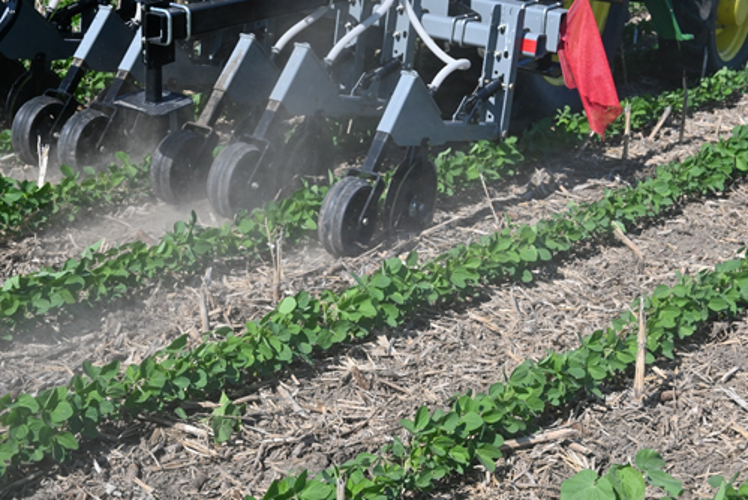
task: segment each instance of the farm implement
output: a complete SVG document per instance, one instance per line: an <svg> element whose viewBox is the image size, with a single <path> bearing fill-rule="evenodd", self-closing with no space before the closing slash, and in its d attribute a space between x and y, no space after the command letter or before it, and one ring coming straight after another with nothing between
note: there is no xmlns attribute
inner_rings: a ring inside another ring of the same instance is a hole
<svg viewBox="0 0 748 500"><path fill-rule="evenodd" d="M295 185L298 178L324 175L332 166L332 139L325 129L324 118L347 120L368 117L379 119L376 135L362 166L350 170L328 193L319 216L319 236L325 248L334 255L353 255L367 247L376 228L379 200L384 193L384 226L390 231L419 231L431 221L435 207L437 174L427 156L428 147L452 142L502 138L508 135L518 68L556 79L560 74L559 64L552 59L561 42L561 29L567 11L559 5L512 1L476 1L469 3L434 1L411 2L390 0L332 3L329 15L348 21L323 58L309 44L297 44L267 97L267 103L252 127L242 127L234 133L229 145L214 158L207 174L207 196L214 211L229 218L239 209L255 207ZM216 120L212 107L198 121L163 142L154 155L152 174L157 194L173 203L200 189L189 189L206 177L204 170L214 143L210 123ZM451 74L473 68L469 91L456 100L456 108L439 107L443 97L455 92L449 85ZM389 142L406 150L405 158L385 183L383 160ZM466 56L456 58L441 49L445 43ZM296 127L286 134L288 117L300 117ZM213 94L216 100L225 92L221 83ZM435 60L444 67L431 72Z"/></svg>
<svg viewBox="0 0 748 500"><path fill-rule="evenodd" d="M109 153L129 146L123 139L147 149L155 143L150 175L155 195L171 204L182 204L206 195L215 213L230 218L239 210L250 210L301 185L301 180L325 178L334 167L333 142L327 119L350 124L363 118L378 121L365 158L330 187L319 214L318 236L325 249L335 256L355 255L369 248L379 227L391 234L418 232L430 224L435 210L438 175L429 157L430 148L452 143L504 139L516 126L570 104L583 103L593 130L601 134L620 111L609 67L627 17L628 3L581 0L564 4L515 0L431 0L269 1L226 0L182 5L148 0L137 6L138 21L108 31L105 39L90 28L79 45L72 65L59 87L27 103L15 117L12 142L21 158L30 163L37 161L37 141L56 146L58 161L78 168L99 162ZM679 45L689 65L705 71L744 65L748 57L748 0L647 0L660 36ZM84 109L72 96L84 67L94 67L93 52L106 52L106 71L119 59L115 80L102 96ZM194 100L177 89L203 91L213 86L198 119L187 122ZM224 147L215 154L223 137L216 126L228 108L234 124ZM91 25L114 18L107 7L100 7ZM389 159L397 147L403 157L394 167Z"/></svg>
<svg viewBox="0 0 748 500"><path fill-rule="evenodd" d="M190 167L194 161L193 154L200 158L211 150L188 132L197 130L204 131L212 126L222 108L223 96L230 96L233 103L239 106L251 106L264 101L275 71L265 52L286 44L289 38L280 37L276 45L271 46L277 32L290 25L289 37L299 33L305 26L304 7L322 5L320 0L290 4L276 3L268 9L249 8L246 2L230 1L193 4L189 7L176 4L165 5L148 3L143 5L143 25L121 65L114 82L103 98L71 118L61 129L58 151L59 161L78 169L104 161L108 154L135 143L143 151L151 152L161 139L170 134L177 136L165 146L178 158L184 159L171 175L171 163L160 172L154 168L153 187L158 196L173 203L186 196L183 188L195 174ZM213 96L207 101L202 122L184 125L193 112L193 99L175 91L184 87L195 92L205 92L213 85ZM128 92L123 91L135 65L139 70L135 79L144 84L142 88ZM206 132L207 143L215 140ZM182 149L183 144L187 149L187 156Z"/></svg>
<svg viewBox="0 0 748 500"><path fill-rule="evenodd" d="M60 78L49 68L52 61L66 59L73 56L95 19L98 11L106 2L98 0L82 0L61 5L59 1L54 1L44 6L42 12L36 9L34 0L9 0L0 3L0 122L10 122L23 104L47 90L60 85ZM120 3L116 13L123 22L130 19L135 11L135 2L127 0ZM29 61L28 65L22 64L23 59ZM108 43L106 39L98 43Z"/></svg>
<svg viewBox="0 0 748 500"><path fill-rule="evenodd" d="M12 137L15 150L26 163L38 162L37 141L49 146L52 158L76 168L101 162L107 152L131 148L134 143L143 151L150 149L167 133L181 125L189 113L177 113L185 106L167 107L168 112L143 114L127 106L116 106L115 101L130 98L130 102L138 100L137 81L145 81L146 69L142 55L142 29L135 23L126 24L113 14L110 7L101 6L92 25L83 38L74 56L73 62L59 86L27 102L19 111L13 120ZM167 95L172 96L171 90L187 90L200 91L210 87L224 65L227 49L236 37L236 30L217 30L204 37L196 37L187 44L176 46L174 60L165 73ZM101 96L84 109L78 112L82 104L73 96L86 70L116 73L113 81ZM192 99L183 97L182 101L192 105Z"/></svg>

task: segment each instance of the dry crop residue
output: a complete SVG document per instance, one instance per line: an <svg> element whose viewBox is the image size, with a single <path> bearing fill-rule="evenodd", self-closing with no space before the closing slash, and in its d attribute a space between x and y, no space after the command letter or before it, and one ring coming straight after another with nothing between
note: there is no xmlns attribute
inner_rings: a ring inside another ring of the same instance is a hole
<svg viewBox="0 0 748 500"><path fill-rule="evenodd" d="M643 293L649 293L659 284L673 284L675 272L691 273L736 256L748 233L748 185L739 182L722 195L688 201L677 211L627 235L644 259L616 240L592 243L538 269L531 285L503 284L485 287L480 298L451 309L426 309L402 327L375 332L370 340L315 356L313 366L299 363L278 378L248 386L229 396L247 404L241 430L226 444L214 445L205 419L213 405L207 401L190 422L173 423L169 415L142 418L104 428L103 439L85 444L70 462L3 486L3 498L240 498L246 494L260 495L273 479L305 468L315 472L365 451L376 451L394 435L407 437L398 423L424 403L433 408L449 406L451 395L468 390L483 391L523 360L578 346L578 337L605 326ZM588 401L542 423L551 440L527 449L510 449L493 476L478 469L418 498L556 498L561 482L583 468L598 468L630 460L639 448L654 448L663 454L672 475L683 481L689 496L708 495L708 474L730 475L748 469L748 413L733 397L748 399L748 363L744 354L748 325L742 320L719 325L676 349L676 360L659 362L647 372L645 405L633 403L629 379L609 388L605 401ZM620 147L593 149L524 168L521 175L488 189L500 221L494 218L481 187L460 200L441 205L432 228L412 240L381 247L362 257L335 262L314 244L285 252L282 263L281 294L350 286L355 275L372 271L384 258L416 250L426 259L496 230L506 215L515 223L531 223L564 209L568 202L598 199L603 191L633 183L654 165L692 155L704 141L715 141L719 122L722 135L740 122L747 103L744 97L735 107L700 112L688 122L686 143L677 143L678 128L666 128L655 144L635 136L627 163L619 161ZM204 313L200 313L201 277L159 281L129 299L102 305L72 321L51 322L47 328L17 340L0 354L0 392L31 392L67 382L83 361L136 363L185 332L196 344L205 323L241 327L247 319L260 317L273 307L276 271L270 263L231 262L214 264ZM62 230L18 242L15 270L68 257L99 238L89 232L77 233L72 244ZM124 212L111 215L138 229L141 222Z"/></svg>

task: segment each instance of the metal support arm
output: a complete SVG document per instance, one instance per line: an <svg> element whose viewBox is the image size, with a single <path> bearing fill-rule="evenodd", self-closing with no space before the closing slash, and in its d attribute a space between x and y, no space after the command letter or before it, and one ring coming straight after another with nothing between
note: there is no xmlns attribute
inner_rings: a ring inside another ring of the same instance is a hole
<svg viewBox="0 0 748 500"><path fill-rule="evenodd" d="M188 35L195 36L223 29L263 20L278 16L317 8L329 4L329 0L225 0L218 2L200 2L186 6L173 7L167 2L147 2L144 16L145 36L148 43L166 45L167 41L184 40ZM153 7L159 8L154 12ZM192 23L189 27L188 20Z"/></svg>

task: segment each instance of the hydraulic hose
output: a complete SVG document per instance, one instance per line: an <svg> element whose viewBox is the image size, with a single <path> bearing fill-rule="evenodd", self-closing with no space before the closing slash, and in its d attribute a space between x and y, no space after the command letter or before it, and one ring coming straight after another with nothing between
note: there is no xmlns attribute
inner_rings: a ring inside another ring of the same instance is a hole
<svg viewBox="0 0 748 500"><path fill-rule="evenodd" d="M281 37L271 49L272 55L277 56L282 51L286 44L290 41L297 35L322 17L330 10L330 6L324 6L319 8L294 25L288 30Z"/></svg>
<svg viewBox="0 0 748 500"><path fill-rule="evenodd" d="M446 53L431 37L422 25L409 0L399 0L406 11L410 21L418 35L431 52L446 64L437 74L429 85L431 91L436 91L447 77L456 70L466 70L470 68L471 64L469 60L464 58L460 59L455 59Z"/></svg>
<svg viewBox="0 0 748 500"><path fill-rule="evenodd" d="M142 16L143 10L141 1L137 1L136 4L135 13L133 18L132 21L135 26L141 26L142 24Z"/></svg>
<svg viewBox="0 0 748 500"><path fill-rule="evenodd" d="M326 64L331 65L342 51L348 44L362 33L386 14L394 2L394 0L384 0L376 10L370 16L360 23L340 39L334 46L325 58Z"/></svg>

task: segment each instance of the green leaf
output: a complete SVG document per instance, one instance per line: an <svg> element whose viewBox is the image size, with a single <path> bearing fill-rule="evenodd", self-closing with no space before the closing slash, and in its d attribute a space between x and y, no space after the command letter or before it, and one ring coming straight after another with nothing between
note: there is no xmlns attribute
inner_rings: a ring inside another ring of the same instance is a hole
<svg viewBox="0 0 748 500"><path fill-rule="evenodd" d="M27 394L21 394L12 406L15 407L21 407L26 408L32 412L37 412L40 407L36 399L31 396Z"/></svg>
<svg viewBox="0 0 748 500"><path fill-rule="evenodd" d="M230 438L238 422L237 420L232 419L221 416L213 416L210 420L211 427L214 433L214 438L217 443L225 442Z"/></svg>
<svg viewBox="0 0 748 500"><path fill-rule="evenodd" d="M55 409L50 413L50 417L54 423L59 424L64 422L68 420L73 414L73 409L71 405L66 401L60 401L57 405Z"/></svg>
<svg viewBox="0 0 748 500"><path fill-rule="evenodd" d="M460 445L456 445L449 450L449 456L457 462L461 464L465 464L466 465L470 463L470 456L467 449Z"/></svg>
<svg viewBox="0 0 748 500"><path fill-rule="evenodd" d="M316 480L312 480L307 483L305 487L299 494L299 498L303 500L323 500L329 497L334 497L335 491L335 486Z"/></svg>
<svg viewBox="0 0 748 500"><path fill-rule="evenodd" d="M173 341L166 347L165 352L170 353L176 353L182 350L187 344L188 336L185 334L178 337ZM117 370L119 369L119 365L117 365ZM102 372L102 376L106 376L103 374Z"/></svg>
<svg viewBox="0 0 748 500"><path fill-rule="evenodd" d="M538 259L538 251L534 246L530 246L525 248L520 251L520 260L527 262L536 262Z"/></svg>
<svg viewBox="0 0 748 500"><path fill-rule="evenodd" d="M367 299L359 304L358 310L364 317L373 318L377 316L377 311L373 304L371 300Z"/></svg>
<svg viewBox="0 0 748 500"><path fill-rule="evenodd" d="M60 169L64 177L68 178L72 178L76 176L73 170L69 165L65 164L64 164L60 166Z"/></svg>
<svg viewBox="0 0 748 500"><path fill-rule="evenodd" d="M381 273L377 273L372 276L369 282L369 286L382 289L388 287L391 282L390 278Z"/></svg>
<svg viewBox="0 0 748 500"><path fill-rule="evenodd" d="M667 465L659 453L651 449L643 449L636 453L634 461L635 465L644 472L648 472L654 470L659 470L665 467Z"/></svg>
<svg viewBox="0 0 748 500"><path fill-rule="evenodd" d="M79 448L79 444L77 440L72 433L68 432L64 432L55 436L55 441L61 446L67 449L72 450L76 450Z"/></svg>
<svg viewBox="0 0 748 500"><path fill-rule="evenodd" d="M102 367L100 373L99 371L99 376L105 380L110 380L114 378L119 372L120 366L120 362L117 360L115 360ZM181 337L187 337L186 336Z"/></svg>
<svg viewBox="0 0 748 500"><path fill-rule="evenodd" d="M286 297L279 304L277 309L279 313L285 315L289 314L294 311L297 305L296 299L293 297Z"/></svg>
<svg viewBox="0 0 748 500"><path fill-rule="evenodd" d="M489 472L494 472L496 467L495 460L502 457L502 453L497 447L490 444L481 444L476 450L476 455L479 460Z"/></svg>
<svg viewBox="0 0 748 500"><path fill-rule="evenodd" d="M599 478L598 474L592 470L583 470L562 483L560 495L560 500L617 500L610 480L606 477Z"/></svg>
<svg viewBox="0 0 748 500"><path fill-rule="evenodd" d="M608 476L614 489L620 500L643 500L645 496L646 485L641 472L629 465L623 466L613 465L606 476Z"/></svg>
<svg viewBox="0 0 748 500"><path fill-rule="evenodd" d="M724 298L719 297L715 297L710 299L708 304L708 308L716 312L722 311L728 308L729 306L728 302L723 299Z"/></svg>
<svg viewBox="0 0 748 500"><path fill-rule="evenodd" d="M661 470L650 470L646 472L647 480L651 485L659 487L665 490L669 494L676 497L683 493L682 482L674 478L667 473Z"/></svg>
<svg viewBox="0 0 748 500"><path fill-rule="evenodd" d="M471 432L482 427L484 423L484 421L480 415L476 412L471 411L467 413L460 418L460 423L465 425L466 432Z"/></svg>
<svg viewBox="0 0 748 500"><path fill-rule="evenodd" d="M415 423L414 429L417 431L423 430L428 424L430 420L429 412L428 407L424 405L420 407L416 414L414 423Z"/></svg>

